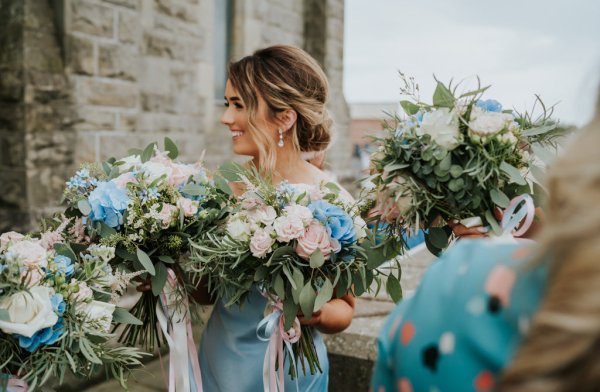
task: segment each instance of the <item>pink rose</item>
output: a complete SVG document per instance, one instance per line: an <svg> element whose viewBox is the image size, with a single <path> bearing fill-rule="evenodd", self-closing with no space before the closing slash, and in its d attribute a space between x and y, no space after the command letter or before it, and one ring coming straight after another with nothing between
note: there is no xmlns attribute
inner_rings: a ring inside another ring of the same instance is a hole
<svg viewBox="0 0 600 392"><path fill-rule="evenodd" d="M242 209L247 210L251 210L263 205L264 205L263 201L257 197L255 193L251 191L247 191L240 197Z"/></svg>
<svg viewBox="0 0 600 392"><path fill-rule="evenodd" d="M273 225L277 235L277 240L281 242L288 242L292 240L300 237L304 235L305 231L304 224L302 220L298 218L294 217L286 216L276 218Z"/></svg>
<svg viewBox="0 0 600 392"><path fill-rule="evenodd" d="M190 176L194 175L200 171L199 167L195 165L183 164L172 164L172 170L170 178L168 180L169 184L174 186L178 186L186 183Z"/></svg>
<svg viewBox="0 0 600 392"><path fill-rule="evenodd" d="M329 259L331 252L334 251L332 242L325 227L314 219L310 224L303 236L298 239L296 250L297 254L302 258L308 260L313 253L318 249L320 249L325 259Z"/></svg>
<svg viewBox="0 0 600 392"><path fill-rule="evenodd" d="M166 203L164 203L162 208L158 216L161 221L162 221L162 225L163 229L169 228L173 222L173 221L178 210L176 206Z"/></svg>
<svg viewBox="0 0 600 392"><path fill-rule="evenodd" d="M251 239L250 244L250 249L254 257L263 258L268 253L272 250L272 246L275 241L267 230L259 229L254 234Z"/></svg>
<svg viewBox="0 0 600 392"><path fill-rule="evenodd" d="M81 282L74 279L72 279L70 284L72 287L75 286L78 288L78 291L72 294L71 295L72 299L78 301L85 301L93 298L93 294L92 289L88 287L86 282Z"/></svg>
<svg viewBox="0 0 600 392"><path fill-rule="evenodd" d="M131 172L126 172L111 180L117 187L121 189L125 189L126 188L128 183L134 183L137 181L133 173Z"/></svg>
<svg viewBox="0 0 600 392"><path fill-rule="evenodd" d="M37 267L33 267L29 269L23 269L20 273L21 278L23 282L27 283L27 287L30 288L38 285L43 279L46 275Z"/></svg>
<svg viewBox="0 0 600 392"><path fill-rule="evenodd" d="M3 233L0 237L0 251L4 251L7 247L9 242L13 242L14 243L22 240L24 237L23 235L14 231L10 231L10 232Z"/></svg>
<svg viewBox="0 0 600 392"><path fill-rule="evenodd" d="M186 217L190 217L195 215L198 211L198 202L192 200L184 197L180 197L177 202L177 207L181 209Z"/></svg>
<svg viewBox="0 0 600 392"><path fill-rule="evenodd" d="M47 262L48 254L45 248L38 241L30 240L23 240L12 245L8 248L8 252L10 252L12 258L15 258L20 261L21 265L29 267L40 267L44 268L47 267Z"/></svg>
<svg viewBox="0 0 600 392"><path fill-rule="evenodd" d="M287 216L297 219L301 219L304 223L308 223L313 219L313 215L310 209L301 205L293 204L285 207L284 210Z"/></svg>

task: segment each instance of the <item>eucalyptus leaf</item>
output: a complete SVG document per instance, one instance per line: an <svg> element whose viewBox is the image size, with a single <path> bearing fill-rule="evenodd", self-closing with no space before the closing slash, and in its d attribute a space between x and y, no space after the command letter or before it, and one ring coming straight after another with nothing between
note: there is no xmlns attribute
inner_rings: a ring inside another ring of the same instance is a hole
<svg viewBox="0 0 600 392"><path fill-rule="evenodd" d="M136 148L132 148L127 150L127 154L131 156L131 155L136 156L134 155L141 156L144 150Z"/></svg>
<svg viewBox="0 0 600 392"><path fill-rule="evenodd" d="M450 170L450 175L454 178L456 178L462 175L463 172L463 168L459 165L451 165Z"/></svg>
<svg viewBox="0 0 600 392"><path fill-rule="evenodd" d="M162 256L158 256L158 259L163 262L169 264L174 264L175 262L175 261L171 256L167 255L160 255Z"/></svg>
<svg viewBox="0 0 600 392"><path fill-rule="evenodd" d="M293 291L294 290L298 288L294 279L292 275L292 273L287 265L283 265L283 267L282 269L284 274L288 280Z"/></svg>
<svg viewBox="0 0 600 392"><path fill-rule="evenodd" d="M156 272L155 268L148 254L139 248L137 248L136 253L138 261L142 264L143 268L151 275L153 276L157 273Z"/></svg>
<svg viewBox="0 0 600 392"><path fill-rule="evenodd" d="M277 274L274 279L273 288L278 297L282 300L285 300L285 288L283 279L280 274Z"/></svg>
<svg viewBox="0 0 600 392"><path fill-rule="evenodd" d="M144 163L148 161L153 157L154 153L154 147L156 143L152 142L154 143L150 143L144 150L141 156L141 162Z"/></svg>
<svg viewBox="0 0 600 392"><path fill-rule="evenodd" d="M526 185L527 183L526 181L521 174L518 169L504 161L500 164L500 169L509 176L511 184L512 183L516 183L520 185Z"/></svg>
<svg viewBox="0 0 600 392"><path fill-rule="evenodd" d="M297 268L293 267L292 273L295 284L295 288L292 288L292 295L295 302L298 303L300 294L301 291L304 286L304 277L301 271Z"/></svg>
<svg viewBox="0 0 600 392"><path fill-rule="evenodd" d="M245 169L238 164L234 162L227 162L219 167L218 172L223 178L229 181L235 182L240 180L240 174L244 174L246 172Z"/></svg>
<svg viewBox="0 0 600 392"><path fill-rule="evenodd" d="M439 227L433 227L429 229L428 237L431 243L436 247L442 249L448 246L449 237L447 233L443 228Z"/></svg>
<svg viewBox="0 0 600 392"><path fill-rule="evenodd" d="M181 192L192 196L202 196L206 195L206 188L197 184L191 183L187 183L181 190Z"/></svg>
<svg viewBox="0 0 600 392"><path fill-rule="evenodd" d="M77 204L79 210L82 214L84 216L88 216L92 212L92 208L90 204L87 200L83 199L81 200L79 200Z"/></svg>
<svg viewBox="0 0 600 392"><path fill-rule="evenodd" d="M498 235L502 235L502 230L496 219L491 211L490 212L489 210L485 212L485 218L486 220L490 225L494 234Z"/></svg>
<svg viewBox="0 0 600 392"><path fill-rule="evenodd" d="M510 205L510 200L506 194L500 190L496 188L495 188L490 191L490 197L493 203L502 208L506 208Z"/></svg>
<svg viewBox="0 0 600 392"><path fill-rule="evenodd" d="M406 168L410 166L409 164L404 164L392 163L394 164L389 164L384 167L384 171L389 173L393 171L400 170Z"/></svg>
<svg viewBox="0 0 600 392"><path fill-rule="evenodd" d="M531 145L532 151L534 155L546 164L549 164L553 162L556 157L556 154L548 150L548 149L537 143L535 143Z"/></svg>
<svg viewBox="0 0 600 392"><path fill-rule="evenodd" d="M297 304L292 297L287 297L283 302L284 324L284 328L286 331L292 328L295 319L298 312L298 308L299 308Z"/></svg>
<svg viewBox="0 0 600 392"><path fill-rule="evenodd" d="M216 187L220 190L226 194L231 196L233 195L233 191L226 180L222 177L218 175L213 178Z"/></svg>
<svg viewBox="0 0 600 392"><path fill-rule="evenodd" d="M155 296L159 295L162 291L167 281L167 269L165 265L161 262L155 265L155 274L151 278L151 282L152 292Z"/></svg>
<svg viewBox="0 0 600 392"><path fill-rule="evenodd" d="M8 310L4 309L0 309L0 321L10 321L10 316Z"/></svg>
<svg viewBox="0 0 600 392"><path fill-rule="evenodd" d="M106 162L102 162L102 166L103 170L107 176L109 176L111 171L111 166Z"/></svg>
<svg viewBox="0 0 600 392"><path fill-rule="evenodd" d="M77 260L77 256L68 244L60 243L55 243L53 247L57 255L68 257L72 262L76 262Z"/></svg>
<svg viewBox="0 0 600 392"><path fill-rule="evenodd" d="M308 281L300 293L299 300L301 309L303 314L305 318L310 319L312 316L316 298L316 293L312 286L312 282Z"/></svg>
<svg viewBox="0 0 600 392"><path fill-rule="evenodd" d="M433 105L437 107L442 107L453 108L454 106L455 98L445 85L438 81L433 97Z"/></svg>
<svg viewBox="0 0 600 392"><path fill-rule="evenodd" d="M420 108L418 105L412 102L405 100L399 101L401 106L407 115L414 115L419 112Z"/></svg>
<svg viewBox="0 0 600 392"><path fill-rule="evenodd" d="M256 282L260 282L265 279L269 271L267 267L263 266L259 266L256 270L254 274L254 281Z"/></svg>
<svg viewBox="0 0 600 392"><path fill-rule="evenodd" d="M176 145L170 138L166 137L165 136L164 143L165 149L168 153L169 158L174 160L175 159L176 159L179 154L179 153L178 149Z"/></svg>
<svg viewBox="0 0 600 392"><path fill-rule="evenodd" d="M143 322L135 317L128 311L125 309L120 307L116 307L114 311L112 316L113 318L113 322L121 324L143 325Z"/></svg>
<svg viewBox="0 0 600 392"><path fill-rule="evenodd" d="M318 248L311 254L309 262L311 268L316 269L314 268L319 268L324 265L325 259L322 251Z"/></svg>
<svg viewBox="0 0 600 392"><path fill-rule="evenodd" d="M402 291L401 286L399 281L396 277L391 274L387 277L386 288L386 290L392 299L396 303L402 299Z"/></svg>
<svg viewBox="0 0 600 392"><path fill-rule="evenodd" d="M558 124L559 123L554 123L556 124L542 125L544 126L535 127L522 131L522 135L526 137L529 137L544 134L557 128Z"/></svg>
<svg viewBox="0 0 600 392"><path fill-rule="evenodd" d="M113 228L100 221L97 222L99 227L98 233L102 238L106 238L113 235L117 234L117 231Z"/></svg>
<svg viewBox="0 0 600 392"><path fill-rule="evenodd" d="M451 167L452 163L452 155L449 153L447 153L443 159L442 159L438 165L439 168L445 171L449 171Z"/></svg>
<svg viewBox="0 0 600 392"><path fill-rule="evenodd" d="M332 298L333 294L333 285L329 279L325 278L324 284L319 291L316 298L314 306L313 312L317 312L320 308Z"/></svg>

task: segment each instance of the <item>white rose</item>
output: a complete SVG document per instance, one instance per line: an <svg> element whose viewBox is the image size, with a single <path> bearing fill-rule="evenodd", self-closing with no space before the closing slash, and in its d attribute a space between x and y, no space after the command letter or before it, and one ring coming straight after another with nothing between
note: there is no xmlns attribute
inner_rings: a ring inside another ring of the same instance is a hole
<svg viewBox="0 0 600 392"><path fill-rule="evenodd" d="M271 225L277 217L277 214L274 208L270 206L265 205L254 209L249 214L249 218L255 221L261 222L265 225Z"/></svg>
<svg viewBox="0 0 600 392"><path fill-rule="evenodd" d="M433 141L440 146L448 150L451 150L457 147L460 142L459 123L458 117L454 111L452 111L448 108L440 108L430 112L426 112L423 116L422 122L420 126L416 131L417 135L422 135L426 134L430 135Z"/></svg>
<svg viewBox="0 0 600 392"><path fill-rule="evenodd" d="M24 237L23 235L14 231L10 231L12 232L7 232L0 235L0 252L1 252L7 249L9 243L15 243L22 240Z"/></svg>
<svg viewBox="0 0 600 392"><path fill-rule="evenodd" d="M359 216L356 216L353 221L354 223L354 228L357 234L357 239L361 239L366 237L366 227L367 225L363 218Z"/></svg>
<svg viewBox="0 0 600 392"><path fill-rule="evenodd" d="M198 211L198 202L184 197L180 197L177 202L177 207L181 209L186 217L190 217L195 215Z"/></svg>
<svg viewBox="0 0 600 392"><path fill-rule="evenodd" d="M29 292L23 291L18 292L8 297L4 298L0 302L0 309L7 310L9 317L9 321L4 321L0 320L0 330L8 334L18 334L26 337L30 337L36 332L44 328L52 326L58 321L58 315L54 312L50 297L55 293L52 288L41 286L29 288Z"/></svg>
<svg viewBox="0 0 600 392"><path fill-rule="evenodd" d="M485 111L475 106L472 110L469 125L469 133L474 136L485 137L492 136L509 127L509 125L513 122L514 118L511 114L495 112L489 112Z"/></svg>
<svg viewBox="0 0 600 392"><path fill-rule="evenodd" d="M113 304L94 300L88 303L81 303L77 304L75 308L78 313L86 315L87 319L98 323L107 333L110 329L112 321L112 316L116 306Z"/></svg>
<svg viewBox="0 0 600 392"><path fill-rule="evenodd" d="M288 242L292 240L300 237L304 235L305 231L304 222L298 217L283 216L277 218L274 222L273 226L277 235L277 240L281 242Z"/></svg>
<svg viewBox="0 0 600 392"><path fill-rule="evenodd" d="M263 258L268 253L272 250L272 246L275 241L271 236L269 231L261 229L258 229L254 234L251 239L250 244L250 249L254 257Z"/></svg>
<svg viewBox="0 0 600 392"><path fill-rule="evenodd" d="M33 267L35 266L43 268L47 267L48 252L38 241L30 240L24 240L15 243L8 247L6 255L8 259L17 260L22 265L29 267Z"/></svg>
<svg viewBox="0 0 600 392"><path fill-rule="evenodd" d="M249 225L245 222L238 218L234 218L227 223L227 232L231 238L240 241L248 241L250 233L250 229Z"/></svg>
<svg viewBox="0 0 600 392"><path fill-rule="evenodd" d="M137 169L142 163L141 164L141 159L139 155L132 155L126 157L119 160L118 163L122 163L119 165L119 169L121 173L125 172L130 171L133 169Z"/></svg>
<svg viewBox="0 0 600 392"><path fill-rule="evenodd" d="M293 204L285 207L284 210L287 216L292 217L290 218L298 219L302 220L307 225L313 219L313 215L311 210L307 207L301 205Z"/></svg>
<svg viewBox="0 0 600 392"><path fill-rule="evenodd" d="M160 162L148 161L142 165L142 170L145 174L149 182L152 182L157 179L164 175L165 177L165 181L168 181L170 179L172 172L172 168Z"/></svg>

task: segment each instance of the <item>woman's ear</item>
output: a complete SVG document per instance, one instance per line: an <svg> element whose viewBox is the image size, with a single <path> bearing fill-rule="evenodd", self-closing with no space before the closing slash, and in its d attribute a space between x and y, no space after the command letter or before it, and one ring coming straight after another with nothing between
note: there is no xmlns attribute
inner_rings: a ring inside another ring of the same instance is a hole
<svg viewBox="0 0 600 392"><path fill-rule="evenodd" d="M297 113L295 110L291 109L287 109L277 114L278 120L280 121L280 125L284 130L285 131L289 130L295 123L297 119Z"/></svg>

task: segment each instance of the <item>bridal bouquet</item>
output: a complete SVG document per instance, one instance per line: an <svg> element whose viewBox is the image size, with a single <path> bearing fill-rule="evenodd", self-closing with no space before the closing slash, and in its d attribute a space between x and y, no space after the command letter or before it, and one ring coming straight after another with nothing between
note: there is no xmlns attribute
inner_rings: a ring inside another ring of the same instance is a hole
<svg viewBox="0 0 600 392"><path fill-rule="evenodd" d="M205 233L192 244L192 254L188 267L207 279L209 289L215 297L224 300L227 307L237 303L241 306L252 287L256 286L270 302L270 314L260 325L271 331L276 324L272 336L263 336L272 346L286 342L290 359L290 373L293 379L298 375L298 365L307 362L312 374L321 369L309 327L301 326L297 317L300 312L308 319L331 299L350 293L359 295L369 288L377 273L373 269L383 262L383 258L374 247L374 239L360 216L361 206L341 194L341 189L334 183L313 186L283 182L275 186L254 171L250 171L234 165L224 176L244 183L245 191L223 225ZM283 352L277 354L280 372L283 365ZM271 346L266 355L273 352Z"/></svg>
<svg viewBox="0 0 600 392"><path fill-rule="evenodd" d="M77 254L62 239L60 230L46 233L39 239L11 232L0 235L0 373L13 376L0 382L0 388L11 387L34 390L52 377L58 378L61 383L67 370L78 376L89 377L103 364L125 389L125 373L133 367L139 365L142 353L133 348L125 347L112 347L106 344L113 336L109 331L116 322L137 322L128 312L115 306L132 276L113 271L108 262L114 257L115 248L93 244Z"/></svg>
<svg viewBox="0 0 600 392"><path fill-rule="evenodd" d="M68 182L64 195L69 207L65 215L73 218L71 241L77 243L97 243L115 248L115 257L111 263L114 267L139 274L144 278L151 278L152 291L144 293L132 309L133 315L142 321L141 325L128 325L121 336L126 345L131 346L140 343L152 352L156 343L160 345L162 332L156 327L158 318L156 310L159 296L168 289L170 305L182 304L187 300L186 285L181 276L176 280L172 269L176 268L179 257L188 251L188 239L200 233L222 217L224 205L229 196L218 188L200 163L188 164L175 161L178 151L174 143L166 137L165 144L166 152L160 151L154 142L143 150L130 150L130 155L118 160L113 158L101 164L86 164ZM182 309L180 313L185 313L189 309Z"/></svg>
<svg viewBox="0 0 600 392"><path fill-rule="evenodd" d="M547 146L555 146L555 138L565 131L551 118L552 110L545 107L538 98L544 112L537 118L505 109L495 100L483 100L483 95L489 86L458 94L456 86L447 86L438 81L432 104L421 102L418 93L418 85L401 74L404 85L400 91L412 99L399 102L407 115L403 118L396 118L386 125L386 136L380 139L380 149L373 157L375 173L370 179L377 184L380 196L388 201L384 215L393 208L400 214L390 229L396 236L405 230L428 229L425 242L435 254L447 246L451 233L446 223L451 219L461 220L467 226L481 225L485 220L496 233L499 229L493 214L494 208L506 208L513 197L528 193L537 194L541 189L538 185L543 173L544 161L552 155Z"/></svg>

